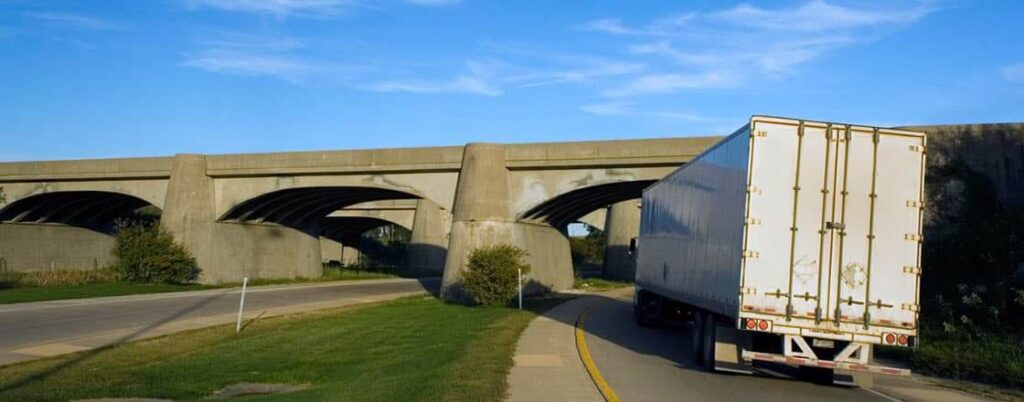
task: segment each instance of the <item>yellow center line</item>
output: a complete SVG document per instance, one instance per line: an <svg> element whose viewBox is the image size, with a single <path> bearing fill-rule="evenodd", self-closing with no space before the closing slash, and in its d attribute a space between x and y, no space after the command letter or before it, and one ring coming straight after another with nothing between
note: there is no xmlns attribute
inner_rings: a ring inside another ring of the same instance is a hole
<svg viewBox="0 0 1024 402"><path fill-rule="evenodd" d="M581 359L588 373L607 402L620 402L619 398L606 381L599 371L593 359L590 354L585 337L584 324L585 320L590 313L601 301L595 301L581 312L576 321L575 326L575 336L577 348Z"/></svg>

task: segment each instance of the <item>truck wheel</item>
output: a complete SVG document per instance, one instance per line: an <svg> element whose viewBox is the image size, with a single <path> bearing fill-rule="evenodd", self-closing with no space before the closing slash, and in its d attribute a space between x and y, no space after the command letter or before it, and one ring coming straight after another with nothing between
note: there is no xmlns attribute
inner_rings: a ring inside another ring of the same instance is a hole
<svg viewBox="0 0 1024 402"><path fill-rule="evenodd" d="M634 313L637 324L642 327L655 327L658 323L661 315L662 305L660 298L645 291L641 291L637 298L637 305L634 306Z"/></svg>
<svg viewBox="0 0 1024 402"><path fill-rule="evenodd" d="M693 363L698 366L702 366L703 362L703 329L706 313L702 311L695 311L691 333L691 355Z"/></svg>
<svg viewBox="0 0 1024 402"><path fill-rule="evenodd" d="M704 370L708 372L715 372L715 355L716 333L716 325L714 315L708 312L705 316L702 334L702 361Z"/></svg>

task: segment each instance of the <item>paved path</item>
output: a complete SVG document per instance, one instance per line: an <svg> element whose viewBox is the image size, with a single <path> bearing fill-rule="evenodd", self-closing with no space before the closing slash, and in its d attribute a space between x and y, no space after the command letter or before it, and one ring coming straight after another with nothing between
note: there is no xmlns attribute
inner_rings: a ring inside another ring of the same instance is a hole
<svg viewBox="0 0 1024 402"><path fill-rule="evenodd" d="M236 322L240 288L232 288L184 292L0 305L0 365L91 349L117 343L214 325ZM246 319L391 299L409 295L436 291L439 285L439 278L423 279L393 279L250 287L246 294Z"/></svg>
<svg viewBox="0 0 1024 402"><path fill-rule="evenodd" d="M789 378L777 373L762 373L751 375L709 374L694 366L689 355L690 331L683 329L651 329L638 327L635 323L627 289L603 296L587 296L556 307L528 327L518 345L515 357L515 365L509 377L511 401L600 401L604 399L581 363L573 334L577 316L589 306L595 305L583 323L585 341L596 366L608 385L622 401L724 401L745 400L768 401L979 401L974 396L934 386L918 379L894 379L890 377L877 381L873 389L841 386L822 386Z"/></svg>

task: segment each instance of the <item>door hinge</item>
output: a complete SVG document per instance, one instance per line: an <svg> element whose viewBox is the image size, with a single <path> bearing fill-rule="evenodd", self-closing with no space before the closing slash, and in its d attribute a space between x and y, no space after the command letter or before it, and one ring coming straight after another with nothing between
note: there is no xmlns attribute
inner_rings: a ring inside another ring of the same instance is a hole
<svg viewBox="0 0 1024 402"><path fill-rule="evenodd" d="M916 304L904 303L900 307L904 310L910 311L917 312L920 310L920 306Z"/></svg>
<svg viewBox="0 0 1024 402"><path fill-rule="evenodd" d="M914 233L910 234L906 234L905 237L906 240L915 241L923 241L923 235Z"/></svg>
<svg viewBox="0 0 1024 402"><path fill-rule="evenodd" d="M752 136L757 137L766 137L767 135L767 131L765 130L756 130L752 135Z"/></svg>
<svg viewBox="0 0 1024 402"><path fill-rule="evenodd" d="M908 200L906 203L907 207L924 209L924 202L919 200Z"/></svg>
<svg viewBox="0 0 1024 402"><path fill-rule="evenodd" d="M755 186L750 186L748 187L747 188L747 193L756 194L761 194L761 189Z"/></svg>
<svg viewBox="0 0 1024 402"><path fill-rule="evenodd" d="M755 295L758 293L757 292L756 288L745 287L740 289L740 295Z"/></svg>
<svg viewBox="0 0 1024 402"><path fill-rule="evenodd" d="M926 146L922 145L910 145L909 148L910 151L915 152L925 153L926 151Z"/></svg>
<svg viewBox="0 0 1024 402"><path fill-rule="evenodd" d="M758 252L754 250L747 250L742 253L744 258L755 259L755 258L759 258L759 252Z"/></svg>
<svg viewBox="0 0 1024 402"><path fill-rule="evenodd" d="M749 225L759 225L763 222L759 219L755 218L748 218L745 223Z"/></svg>
<svg viewBox="0 0 1024 402"><path fill-rule="evenodd" d="M921 269L920 267L910 266L904 266L903 268L903 272L906 273L910 274L919 275L921 274Z"/></svg>

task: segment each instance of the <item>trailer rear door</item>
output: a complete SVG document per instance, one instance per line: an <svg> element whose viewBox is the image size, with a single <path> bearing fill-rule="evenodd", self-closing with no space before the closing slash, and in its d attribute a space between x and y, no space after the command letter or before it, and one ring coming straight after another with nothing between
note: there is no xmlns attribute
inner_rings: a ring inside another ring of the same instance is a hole
<svg viewBox="0 0 1024 402"><path fill-rule="evenodd" d="M755 118L751 125L751 151L741 307L745 311L785 317L788 324L805 328L850 327L859 327L866 331L872 325L894 326L907 329L916 328L916 317L924 140L922 136L886 130L768 118Z"/></svg>

